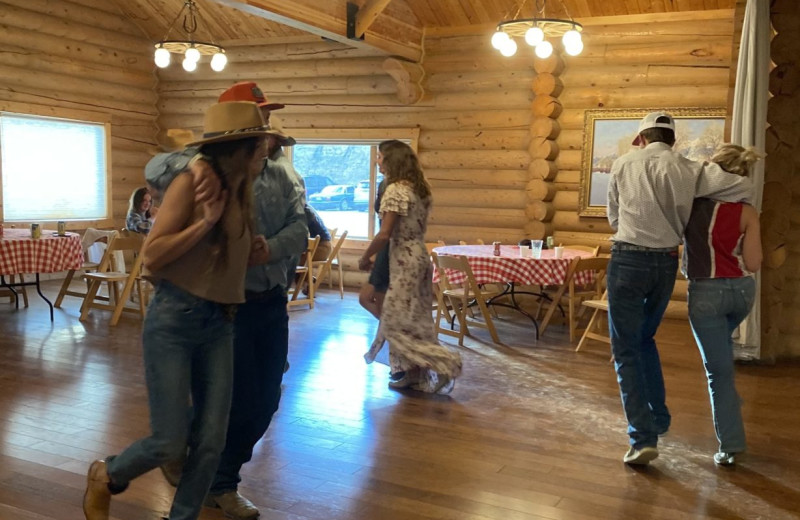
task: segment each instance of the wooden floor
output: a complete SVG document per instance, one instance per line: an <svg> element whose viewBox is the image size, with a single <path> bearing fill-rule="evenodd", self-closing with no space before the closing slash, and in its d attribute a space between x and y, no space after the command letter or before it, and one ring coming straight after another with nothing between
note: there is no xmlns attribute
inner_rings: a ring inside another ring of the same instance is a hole
<svg viewBox="0 0 800 520"><path fill-rule="evenodd" d="M241 491L261 508L263 519L297 520L488 519L800 519L800 366L740 366L737 374L751 450L735 469L716 468L711 459L715 447L704 374L686 322L666 323L659 334L673 427L660 444L661 456L646 469L633 469L620 462L628 444L618 391L606 347L596 344L587 351L575 354L557 325L538 344L524 321L503 320L499 333L509 347L471 340L461 350L465 369L451 397L389 391L385 365L365 365L361 357L377 326L350 292L342 302L334 292L322 292L316 309L291 311L290 371L286 374L281 409L245 471ZM51 325L45 304L33 294L30 308L17 311L3 300L0 311L0 520L80 520L85 470L92 459L116 452L148 431L148 414L140 353L140 321L124 317L116 328L108 328L109 314L96 310L86 324L78 321L79 300L68 297ZM113 502L112 516L120 520L148 520L168 511L172 491L156 471L137 480ZM219 511L205 510L202 519L222 519ZM58 286L47 285L45 292L54 296ZM489 332L478 329L476 334L486 342Z"/></svg>

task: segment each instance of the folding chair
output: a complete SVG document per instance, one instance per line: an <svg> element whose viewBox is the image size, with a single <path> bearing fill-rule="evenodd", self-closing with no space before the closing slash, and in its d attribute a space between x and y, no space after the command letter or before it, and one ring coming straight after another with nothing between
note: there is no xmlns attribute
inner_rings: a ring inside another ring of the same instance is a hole
<svg viewBox="0 0 800 520"><path fill-rule="evenodd" d="M91 260L89 254L89 250L91 246L97 243L103 243L108 244L109 240L115 236L118 232L111 230L99 230L92 228L88 228L84 233L82 240L82 247L84 255L84 262L80 269L84 273L97 270L100 264ZM82 292L70 289L70 285L74 277L76 270L69 270L63 282L53 306L60 309L64 296L72 296L85 298L87 292ZM105 296L96 296L97 299L103 299L109 301ZM88 292L88 279L87 281L87 290Z"/></svg>
<svg viewBox="0 0 800 520"><path fill-rule="evenodd" d="M321 238L317 236L309 239L304 263L296 268L295 286L290 299L287 303L287 307L291 307L299 305L309 305L310 310L314 308L315 288L313 281L309 280L309 292L306 298L299 299L306 281L313 272L313 257Z"/></svg>
<svg viewBox="0 0 800 520"><path fill-rule="evenodd" d="M604 291L600 299L583 301L582 305L588 308L595 309L575 350L578 351L587 344L588 340L593 339L610 345L611 341L608 331L608 323L607 318L608 308L607 291ZM603 330L603 317L605 316L605 330Z"/></svg>
<svg viewBox="0 0 800 520"><path fill-rule="evenodd" d="M599 253L600 246L571 245L559 244L559 246L565 248L563 249L568 249L586 252L590 252L592 257L597 257Z"/></svg>
<svg viewBox="0 0 800 520"><path fill-rule="evenodd" d="M123 311L134 312L144 317L145 307L140 275L143 259L141 252L144 242L144 235L133 233L128 237L117 236L113 237L99 266L97 272L87 273L83 276L89 283L89 288L81 308L80 321L85 320L88 316L89 311L93 308L113 311L110 326L116 326ZM132 258L132 263L128 272L121 270L111 270L112 260L118 252L124 253L128 251ZM135 285L137 289L139 299L137 307L128 307L126 304ZM98 303L106 300L96 295L103 283L108 283L109 298L107 303ZM119 292L117 283L122 283L122 293Z"/></svg>
<svg viewBox="0 0 800 520"><path fill-rule="evenodd" d="M334 267L338 268L338 277L340 297L343 299L344 292L343 275L343 270L339 255L341 249L348 234L346 229L336 242L327 259L324 260L312 261L312 272L315 267L317 272L312 279L314 286L314 292L317 292L325 276L328 276L329 282L329 287L332 287L332 270Z"/></svg>
<svg viewBox="0 0 800 520"><path fill-rule="evenodd" d="M553 297L546 314L540 325L540 334L544 333L555 310L565 299L568 306L568 323L571 342L575 340L578 316L578 306L585 299L599 299L602 293L602 285L607 267L610 259L603 257L592 257L584 258L580 257L574 259L571 263L564 281ZM576 275L588 271L594 271L594 282L586 285L576 283Z"/></svg>
<svg viewBox="0 0 800 520"><path fill-rule="evenodd" d="M437 332L458 338L458 344L463 346L463 337L469 333L466 311L473 302L477 305L483 318L483 323L473 320L469 320L469 324L476 325L488 329L494 343L500 343L493 321L486 304L487 300L498 293L481 290L475 280L473 273L465 256L452 256L446 255L440 256L433 252L432 257L439 274L439 290L437 294L438 303L435 323ZM452 284L448 275L448 270L463 273L465 278L464 283L459 286ZM456 318L460 324L457 332L451 329ZM442 317L447 320L449 327L442 327L441 323Z"/></svg>

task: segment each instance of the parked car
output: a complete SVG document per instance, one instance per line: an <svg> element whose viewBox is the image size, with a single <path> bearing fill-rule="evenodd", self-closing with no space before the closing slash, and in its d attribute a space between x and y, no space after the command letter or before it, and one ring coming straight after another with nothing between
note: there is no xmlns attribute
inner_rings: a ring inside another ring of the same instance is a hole
<svg viewBox="0 0 800 520"><path fill-rule="evenodd" d="M369 207L370 189L370 180L362 180L357 183L354 194L354 209L361 211L367 211ZM382 175L377 178L376 182L379 184L382 181L383 177Z"/></svg>
<svg viewBox="0 0 800 520"><path fill-rule="evenodd" d="M320 192L309 196L307 201L316 209L330 209L347 210L353 207L354 195L355 187L346 185L330 185L324 187Z"/></svg>
<svg viewBox="0 0 800 520"><path fill-rule="evenodd" d="M325 176L317 175L309 175L303 177L306 189L306 197L319 192L327 186L335 184L331 180L331 179Z"/></svg>

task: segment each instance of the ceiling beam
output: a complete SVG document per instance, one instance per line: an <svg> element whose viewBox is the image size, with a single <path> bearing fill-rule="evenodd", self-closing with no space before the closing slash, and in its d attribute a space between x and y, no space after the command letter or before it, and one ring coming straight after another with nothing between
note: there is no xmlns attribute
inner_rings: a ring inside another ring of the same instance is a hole
<svg viewBox="0 0 800 520"><path fill-rule="evenodd" d="M368 0L360 9L359 7L356 17L356 35L360 37L361 35L365 34L367 30L384 9L392 0Z"/></svg>
<svg viewBox="0 0 800 520"><path fill-rule="evenodd" d="M364 39L353 40L347 38L347 18L339 18L325 13L309 5L305 5L300 1L287 2L283 0L213 0L214 2L231 7L250 14L317 35L335 41L355 47L366 47L378 50L388 55L398 56L417 63L421 58L421 41L400 41L388 37L374 31L369 31L364 35ZM388 0L378 0L367 3L386 4ZM381 10L386 6L382 5Z"/></svg>

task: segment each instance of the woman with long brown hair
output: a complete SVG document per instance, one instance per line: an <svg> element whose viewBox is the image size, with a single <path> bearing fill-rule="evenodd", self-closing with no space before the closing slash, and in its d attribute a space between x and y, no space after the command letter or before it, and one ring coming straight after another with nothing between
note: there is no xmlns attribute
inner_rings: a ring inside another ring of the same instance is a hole
<svg viewBox="0 0 800 520"><path fill-rule="evenodd" d="M389 242L390 283L383 305L377 337L364 358L371 363L383 346L388 341L392 375L391 388L410 388L431 393L450 393L461 370L461 356L438 343L431 312L432 290L432 267L424 241L428 218L432 205L431 190L417 157L409 145L397 140L389 140L379 144L378 165L386 180L387 186L381 202L381 229L358 262L361 270L370 270L372 257Z"/></svg>
<svg viewBox="0 0 800 520"><path fill-rule="evenodd" d="M148 236L143 253L149 279L156 287L143 326L143 352L150 411L151 435L135 442L118 455L96 461L90 467L83 509L87 520L108 520L111 495L124 491L130 481L154 468L185 455L189 438L188 454L169 516L169 520L195 520L199 514L217 468L225 442L233 383L233 318L236 304L244 302L245 275L252 242L252 180L262 170L267 151L266 136L269 130L256 103L230 102L213 105L206 113L204 139L194 144L219 175L222 189L218 199L196 204L192 175L187 172L180 174L168 187L157 220ZM189 394L194 412L189 413Z"/></svg>

